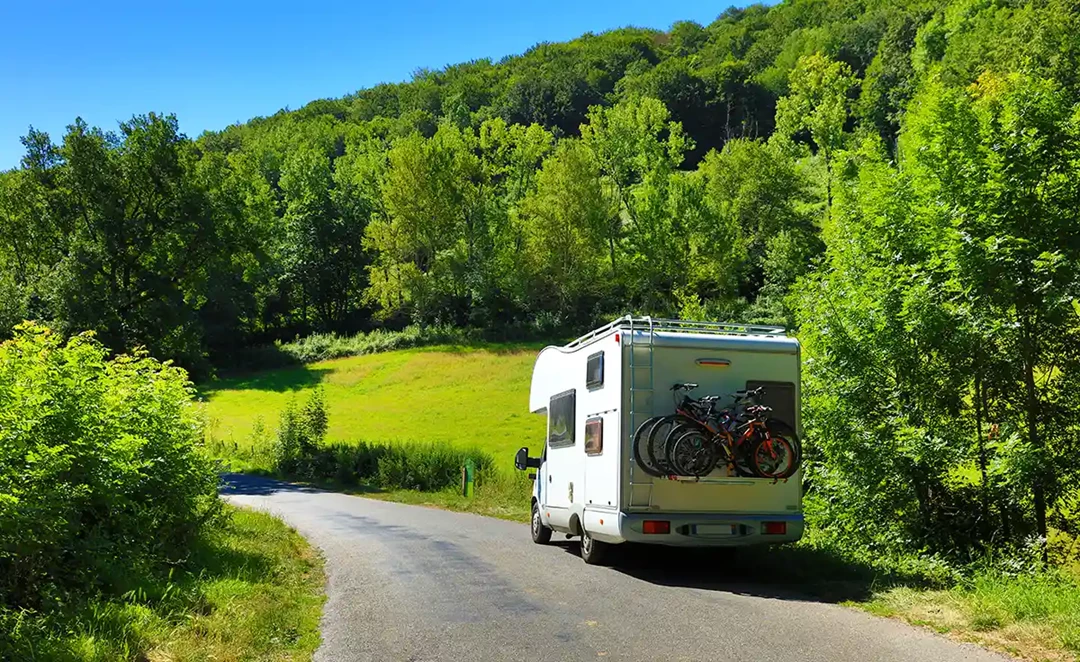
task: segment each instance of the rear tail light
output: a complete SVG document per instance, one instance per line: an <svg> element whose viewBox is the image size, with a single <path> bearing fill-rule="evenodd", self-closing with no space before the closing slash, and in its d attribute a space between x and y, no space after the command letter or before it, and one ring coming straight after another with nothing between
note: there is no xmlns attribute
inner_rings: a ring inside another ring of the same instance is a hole
<svg viewBox="0 0 1080 662"><path fill-rule="evenodd" d="M763 533L767 535L786 535L786 522L763 522Z"/></svg>
<svg viewBox="0 0 1080 662"><path fill-rule="evenodd" d="M643 534L670 534L670 521L647 520L643 522Z"/></svg>

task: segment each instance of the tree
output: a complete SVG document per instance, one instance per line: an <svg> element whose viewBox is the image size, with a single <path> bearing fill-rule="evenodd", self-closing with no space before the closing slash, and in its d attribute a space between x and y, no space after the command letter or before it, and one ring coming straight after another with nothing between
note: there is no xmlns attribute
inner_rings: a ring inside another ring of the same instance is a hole
<svg viewBox="0 0 1080 662"><path fill-rule="evenodd" d="M537 177L537 188L522 202L521 217L525 237L524 256L532 274L531 299L540 301L538 305L569 319L589 319L583 306L594 303L609 286L615 275L609 272L602 276L609 240L608 231L613 204L601 180L600 169L593 152L579 141L565 140L560 142L554 154L546 159Z"/></svg>
<svg viewBox="0 0 1080 662"><path fill-rule="evenodd" d="M1015 431L1024 437L1029 450L1016 470L1030 482L1037 535L1046 539L1048 504L1063 492L1053 466L1066 459L1055 454L1055 444L1062 444L1061 431L1049 422L1047 399L1061 366L1069 365L1078 348L1075 294L1080 288L1080 159L1080 130L1076 127L1075 99L1056 83L1020 74L1002 76L985 73L971 91L931 87L924 95L903 147L921 186L935 197L937 211L958 235L953 254L957 282L975 318L985 330L982 341L1014 359L1015 370L997 374L1002 401L1017 414Z"/></svg>
<svg viewBox="0 0 1080 662"><path fill-rule="evenodd" d="M320 328L327 330L341 327L355 304L361 290L364 262L362 247L364 223L353 216L346 219L334 205L334 180L327 157L312 148L301 148L291 152L283 167L280 183L285 199L285 240L283 262L285 277L297 284L301 293L301 319L306 321L308 305L314 310Z"/></svg>
<svg viewBox="0 0 1080 662"><path fill-rule="evenodd" d="M776 134L782 137L789 137L806 129L821 155L826 167L826 210L827 216L832 205L833 170L835 156L844 144L844 130L848 112L847 92L855 83L849 67L844 63L832 60L820 53L800 58L789 79L790 93L778 101L776 113Z"/></svg>
<svg viewBox="0 0 1080 662"><path fill-rule="evenodd" d="M677 122L668 122L668 110L656 99L643 98L621 103L611 108L596 107L590 110L589 123L581 126L582 140L593 152L607 183L614 193L617 214L611 220L609 234L610 256L614 272L617 263L616 238L623 234L629 273L642 275L627 284L647 310L669 310L672 304L672 294L677 283L672 280L684 272L678 267L685 258L685 236L681 234L681 219L668 214L669 185L676 170L692 145Z"/></svg>
<svg viewBox="0 0 1080 662"><path fill-rule="evenodd" d="M462 320L467 306L464 273L474 258L486 228L479 188L480 169L478 160L471 148L472 134L445 123L430 140L415 134L395 142L388 155L388 168L383 188L383 201L387 217L374 220L366 229L367 245L378 253L370 269L369 298L380 306L383 314L404 313L421 322Z"/></svg>

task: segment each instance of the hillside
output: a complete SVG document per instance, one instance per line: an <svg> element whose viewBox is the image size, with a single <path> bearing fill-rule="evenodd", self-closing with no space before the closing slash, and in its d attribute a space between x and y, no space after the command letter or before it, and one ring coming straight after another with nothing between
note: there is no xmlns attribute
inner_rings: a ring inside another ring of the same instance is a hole
<svg viewBox="0 0 1080 662"><path fill-rule="evenodd" d="M266 453L281 411L290 399L302 402L316 386L323 388L329 416L328 441L422 442L446 441L463 448L478 448L492 455L500 467L510 468L514 452L523 445L539 448L545 436L546 419L528 413L528 391L537 348L508 345L474 349L436 347L399 351L319 362L297 368L266 372L242 379L223 380L206 392L209 435L224 456L237 459L245 466L271 469ZM266 438L251 437L258 418L265 424Z"/></svg>

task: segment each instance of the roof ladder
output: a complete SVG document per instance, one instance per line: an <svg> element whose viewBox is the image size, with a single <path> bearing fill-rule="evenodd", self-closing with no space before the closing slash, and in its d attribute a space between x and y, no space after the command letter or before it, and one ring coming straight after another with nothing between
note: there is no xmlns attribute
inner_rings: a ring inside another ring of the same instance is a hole
<svg viewBox="0 0 1080 662"><path fill-rule="evenodd" d="M629 428L627 432L630 475L629 484L630 491L629 504L630 508L651 508L653 483L649 475L636 466L633 449L634 435L639 426L654 415L654 325L652 317L636 318L628 317L629 374ZM638 332L647 334L645 338L638 338Z"/></svg>

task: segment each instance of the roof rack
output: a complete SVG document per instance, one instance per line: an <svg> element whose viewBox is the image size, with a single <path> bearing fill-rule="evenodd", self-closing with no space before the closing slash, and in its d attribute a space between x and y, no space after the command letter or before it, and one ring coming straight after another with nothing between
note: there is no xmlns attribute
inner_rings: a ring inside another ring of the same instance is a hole
<svg viewBox="0 0 1080 662"><path fill-rule="evenodd" d="M578 347L614 329L633 326L634 330L643 329L650 329L654 331L690 333L703 333L733 335L785 336L787 331L784 327L764 325L750 325L726 323L691 321L627 315L588 333L567 344L565 348L569 349Z"/></svg>

